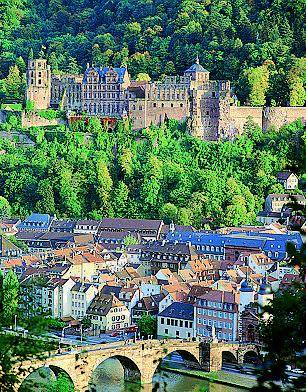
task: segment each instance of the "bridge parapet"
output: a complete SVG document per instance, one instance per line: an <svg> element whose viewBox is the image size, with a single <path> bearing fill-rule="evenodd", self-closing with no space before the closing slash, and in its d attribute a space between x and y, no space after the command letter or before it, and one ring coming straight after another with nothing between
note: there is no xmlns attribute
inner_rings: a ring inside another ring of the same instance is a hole
<svg viewBox="0 0 306 392"><path fill-rule="evenodd" d="M89 346L83 348L52 355L44 359L37 359L32 361L28 361L21 364L24 371L23 378L27 377L30 373L39 368L45 366L52 366L63 370L69 375L77 391L84 392L89 390L89 385L96 368L104 361L110 358L117 358L123 366L125 379L133 381L138 380L144 384L152 382L153 375L160 364L165 357L173 352L179 352L188 364L194 363L198 363L203 369L213 371L222 369L222 352L229 351L233 353L239 362L246 352L251 350L255 351L255 345L246 345L226 343L208 343L195 341L195 342L183 340L170 339L168 340L154 340L131 342L118 342L111 344L105 344Z"/></svg>

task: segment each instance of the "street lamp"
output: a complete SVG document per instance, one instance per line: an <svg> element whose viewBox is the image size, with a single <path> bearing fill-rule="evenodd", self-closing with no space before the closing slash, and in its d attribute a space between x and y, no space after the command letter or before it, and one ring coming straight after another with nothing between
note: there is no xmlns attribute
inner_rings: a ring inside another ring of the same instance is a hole
<svg viewBox="0 0 306 392"><path fill-rule="evenodd" d="M59 348L58 348L60 352L61 347L60 346L61 342L63 342L64 338L64 333L65 329L69 328L71 326L69 325L67 326L65 326L62 328L61 339L59 339Z"/></svg>
<svg viewBox="0 0 306 392"><path fill-rule="evenodd" d="M62 329L61 339L63 340L64 338L64 333L65 329L69 328L70 326L69 324L68 326L64 326Z"/></svg>
<svg viewBox="0 0 306 392"><path fill-rule="evenodd" d="M14 320L14 328L16 332L17 330L17 316L15 313Z"/></svg>
<svg viewBox="0 0 306 392"><path fill-rule="evenodd" d="M80 340L82 344L83 340L83 326L81 323L80 330L81 336L81 340Z"/></svg>

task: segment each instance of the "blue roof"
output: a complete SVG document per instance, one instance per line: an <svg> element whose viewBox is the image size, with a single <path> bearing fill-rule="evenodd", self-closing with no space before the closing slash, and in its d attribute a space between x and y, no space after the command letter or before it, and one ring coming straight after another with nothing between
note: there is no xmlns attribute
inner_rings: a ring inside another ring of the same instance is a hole
<svg viewBox="0 0 306 392"><path fill-rule="evenodd" d="M209 71L204 68L201 64L197 63L194 64L189 68L185 71L185 73L189 73L202 72L208 73Z"/></svg>
<svg viewBox="0 0 306 392"><path fill-rule="evenodd" d="M93 69L99 74L99 83L103 82L105 78L106 73L111 70L114 70L118 75L118 81L119 83L123 83L125 72L127 72L127 68L123 67L113 67L115 68L110 67L106 67L102 68L98 67L89 67L91 68L87 68L84 74L83 83L87 83L87 77L89 72Z"/></svg>
<svg viewBox="0 0 306 392"><path fill-rule="evenodd" d="M265 252L272 260L280 260L286 257L286 246L287 242L292 242L296 245L297 249L300 249L302 245L302 238L299 232L283 234L275 234L256 232L251 232L224 234L209 232L175 231L167 234L167 240L171 242L187 243L189 242L195 246L199 245L200 247L196 250L200 253L211 254L220 254L224 252L220 249L226 246L253 248L258 249ZM201 246L214 246L214 250L202 250ZM218 252L216 249L218 246Z"/></svg>
<svg viewBox="0 0 306 392"><path fill-rule="evenodd" d="M38 229L48 229L51 223L51 217L49 214L45 214L33 213L32 214L19 224L16 226L20 229L25 229L31 227Z"/></svg>
<svg viewBox="0 0 306 392"><path fill-rule="evenodd" d="M194 317L194 309L192 303L174 302L169 306L157 315L159 316L180 319L193 321Z"/></svg>
<svg viewBox="0 0 306 392"><path fill-rule="evenodd" d="M270 294L272 293L272 289L270 285L269 285L264 282L260 285L260 287L258 293L259 294L261 295Z"/></svg>
<svg viewBox="0 0 306 392"><path fill-rule="evenodd" d="M253 292L253 288L249 285L247 281L245 281L247 280L243 281L241 285L240 292Z"/></svg>

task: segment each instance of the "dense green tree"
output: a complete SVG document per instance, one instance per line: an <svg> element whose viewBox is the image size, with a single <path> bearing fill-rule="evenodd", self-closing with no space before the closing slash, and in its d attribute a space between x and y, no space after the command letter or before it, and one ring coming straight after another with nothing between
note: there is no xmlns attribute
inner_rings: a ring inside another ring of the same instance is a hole
<svg viewBox="0 0 306 392"><path fill-rule="evenodd" d="M46 213L50 214L54 214L55 212L55 204L53 187L51 182L50 179L44 179L39 182L37 192L39 199L37 203L36 204L36 210L39 211L43 211Z"/></svg>
<svg viewBox="0 0 306 392"><path fill-rule="evenodd" d="M172 222L176 222L177 221L178 209L174 204L170 203L165 203L162 208L161 213L162 218L164 221L164 222L168 224Z"/></svg>
<svg viewBox="0 0 306 392"><path fill-rule="evenodd" d="M5 81L5 92L6 96L5 98L9 101L21 101L23 98L24 93L22 87L22 80L20 75L20 71L17 65L13 66L10 66L9 73Z"/></svg>
<svg viewBox="0 0 306 392"><path fill-rule="evenodd" d="M306 58L296 59L294 66L289 70L288 75L288 82L290 94L290 106L304 106L306 99L306 92L305 88L306 80Z"/></svg>
<svg viewBox="0 0 306 392"><path fill-rule="evenodd" d="M35 128L29 133L36 143L35 148L13 146L0 138L0 150L5 150L5 154L0 155L0 166L1 180L0 195L8 201L12 215L24 216L33 211L54 213L60 217L89 217L97 219L107 216L136 218L163 219L168 223L192 225L197 228L222 226L255 223L257 211L261 210L266 194L280 189L276 179L277 172L284 169L293 169L299 176L305 173L304 153L305 141L303 124L298 121L277 131L271 129L264 133L250 120L246 126L245 134L231 141L208 142L189 136L183 125L171 120L159 127L151 127L140 132L131 132L130 125L126 122L119 123L114 131L108 132L97 119L91 119L88 124L82 121L74 124L69 128L55 127L50 130Z"/></svg>
<svg viewBox="0 0 306 392"><path fill-rule="evenodd" d="M267 65L262 65L262 66L254 68L247 69L244 74L245 74L248 85L249 91L249 102L251 106L264 106L266 103L266 94L268 90L269 84L269 71Z"/></svg>
<svg viewBox="0 0 306 392"><path fill-rule="evenodd" d="M127 235L124 239L124 245L127 246L139 244L139 241L135 236L131 235Z"/></svg>
<svg viewBox="0 0 306 392"><path fill-rule="evenodd" d="M4 197L0 196L0 219L7 218L9 218L11 215L11 208L9 203Z"/></svg>
<svg viewBox="0 0 306 392"><path fill-rule="evenodd" d="M156 336L157 328L157 318L149 314L143 314L139 320L137 322L138 329L141 336L147 337L150 335Z"/></svg>
<svg viewBox="0 0 306 392"><path fill-rule="evenodd" d="M9 326L13 325L14 321L14 317L17 316L18 308L19 286L19 282L17 276L13 270L9 270L4 277L0 282L2 285L0 288L0 293L1 291L0 297L2 301L0 318L1 324L5 326Z"/></svg>

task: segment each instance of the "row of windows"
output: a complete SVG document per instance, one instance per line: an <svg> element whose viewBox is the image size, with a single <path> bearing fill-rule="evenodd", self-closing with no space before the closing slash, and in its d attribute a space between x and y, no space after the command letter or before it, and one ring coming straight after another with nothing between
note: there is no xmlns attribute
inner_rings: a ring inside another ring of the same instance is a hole
<svg viewBox="0 0 306 392"><path fill-rule="evenodd" d="M115 77L110 76L106 76L105 78L105 82L108 83L117 83L117 78ZM96 77L88 77L87 79L87 83L98 83L98 78Z"/></svg>
<svg viewBox="0 0 306 392"><path fill-rule="evenodd" d="M174 319L172 318L165 318L161 317L161 324L165 324L167 325L183 327L188 328L192 328L193 326L193 322L191 321Z"/></svg>
<svg viewBox="0 0 306 392"><path fill-rule="evenodd" d="M233 326L232 323L229 323L221 321L214 320L203 318L198 318L197 320L198 324L201 324L211 326L215 325L214 326L219 328L232 329Z"/></svg>
<svg viewBox="0 0 306 392"><path fill-rule="evenodd" d="M217 338L220 339L228 340L232 340L233 335L232 334L232 333L218 331L217 334ZM208 330L204 328L198 328L198 334L202 336L209 337L211 337L211 332Z"/></svg>
<svg viewBox="0 0 306 392"><path fill-rule="evenodd" d="M166 328L165 327L164 333L165 335L169 335L169 330ZM180 336L180 331L177 330L175 334L178 339ZM189 331L187 334L188 339L189 338L191 337L191 333Z"/></svg>
<svg viewBox="0 0 306 392"><path fill-rule="evenodd" d="M76 302L72 301L72 307L76 307L80 308L80 307L84 308L85 307L84 303Z"/></svg>
<svg viewBox="0 0 306 392"><path fill-rule="evenodd" d="M83 96L84 99L100 98L104 99L108 98L107 99L113 98L114 99L118 98L116 99L124 98L121 96L120 98L120 93L84 93Z"/></svg>
<svg viewBox="0 0 306 392"><path fill-rule="evenodd" d="M184 100L185 98L185 94L174 94L176 93L170 94L171 93L166 94L162 94L158 93L155 98L155 95L153 94L148 93L148 99L157 99L160 100L160 99L165 100L171 100L169 99L176 100Z"/></svg>
<svg viewBox="0 0 306 392"><path fill-rule="evenodd" d="M202 245L196 245L197 250L216 252L218 253L220 252L224 252L224 248L222 247L217 246L215 247L216 246Z"/></svg>
<svg viewBox="0 0 306 392"><path fill-rule="evenodd" d="M116 313L125 310L121 307L117 307L110 309L110 311L111 313L116 312Z"/></svg>
<svg viewBox="0 0 306 392"><path fill-rule="evenodd" d="M92 91L93 90L120 90L120 84L110 84L112 85L104 84L100 84L96 85L92 85L94 86L88 85L82 85L84 86L84 90Z"/></svg>
<svg viewBox="0 0 306 392"><path fill-rule="evenodd" d="M147 257L161 259L166 260L170 260L175 259L173 260L187 261L189 260L189 256L185 256L185 257L171 254L167 255L164 254L162 255L158 253L144 252L142 252L141 256L147 258Z"/></svg>
<svg viewBox="0 0 306 392"><path fill-rule="evenodd" d="M85 316L85 311L80 310L76 310L72 309L72 314L76 316Z"/></svg>
<svg viewBox="0 0 306 392"><path fill-rule="evenodd" d="M72 299L85 299L85 294L73 294L72 292Z"/></svg>
<svg viewBox="0 0 306 392"><path fill-rule="evenodd" d="M125 319L125 315L121 315L123 316L113 316L112 319L113 322L116 321L124 320Z"/></svg>
<svg viewBox="0 0 306 392"><path fill-rule="evenodd" d="M197 302L199 306L211 307L220 309L229 310L233 310L233 304L228 303L216 302L203 299L199 299Z"/></svg>
<svg viewBox="0 0 306 392"><path fill-rule="evenodd" d="M209 309L207 309L197 308L197 313L199 314L211 316L216 317L222 318L227 319L227 318L232 319L233 319L233 314L231 313L223 312L219 311L219 312Z"/></svg>
<svg viewBox="0 0 306 392"><path fill-rule="evenodd" d="M273 256L273 252L269 251L267 253L268 257L272 257ZM279 255L279 252L274 252L274 256L276 259Z"/></svg>

